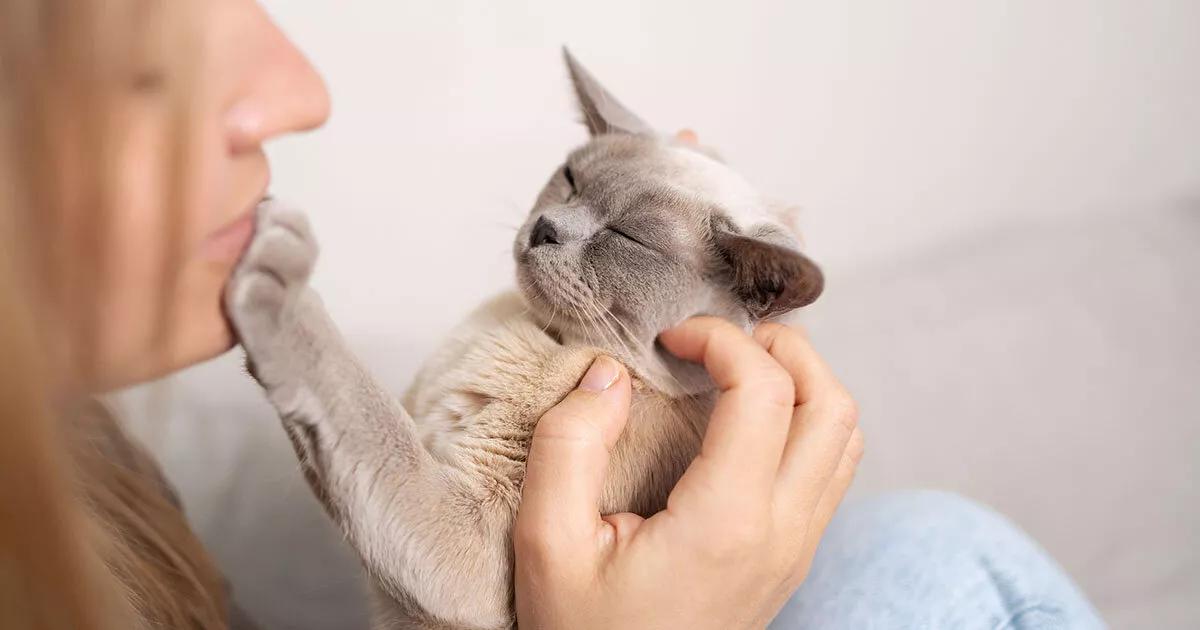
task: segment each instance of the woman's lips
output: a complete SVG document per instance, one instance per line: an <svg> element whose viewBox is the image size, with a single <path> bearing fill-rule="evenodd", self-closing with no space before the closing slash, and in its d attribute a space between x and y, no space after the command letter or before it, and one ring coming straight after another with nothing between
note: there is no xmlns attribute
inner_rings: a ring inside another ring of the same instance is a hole
<svg viewBox="0 0 1200 630"><path fill-rule="evenodd" d="M238 259L250 242L254 234L256 207L245 212L236 219L205 238L202 248L202 256L207 260L218 262L226 262Z"/></svg>

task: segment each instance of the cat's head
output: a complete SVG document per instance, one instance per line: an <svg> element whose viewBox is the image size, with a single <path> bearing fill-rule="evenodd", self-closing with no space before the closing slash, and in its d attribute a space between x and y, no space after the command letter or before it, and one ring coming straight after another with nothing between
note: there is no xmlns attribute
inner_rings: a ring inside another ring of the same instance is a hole
<svg viewBox="0 0 1200 630"><path fill-rule="evenodd" d="M565 338L612 348L625 343L648 348L660 332L696 314L718 315L745 326L805 306L818 298L824 284L820 269L801 253L784 206L771 202L705 148L658 133L613 98L569 53L565 54L580 109L592 138L571 153L546 184L514 242L519 284L532 309L543 323Z"/></svg>

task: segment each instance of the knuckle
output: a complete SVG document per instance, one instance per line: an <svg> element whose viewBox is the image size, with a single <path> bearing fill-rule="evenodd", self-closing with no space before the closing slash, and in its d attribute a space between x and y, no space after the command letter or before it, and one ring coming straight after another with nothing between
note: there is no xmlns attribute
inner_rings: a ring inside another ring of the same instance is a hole
<svg viewBox="0 0 1200 630"><path fill-rule="evenodd" d="M764 345L773 355L793 353L807 342L807 336L802 329L775 322L762 325L767 327L764 338ZM756 329L756 338L760 337Z"/></svg>
<svg viewBox="0 0 1200 630"><path fill-rule="evenodd" d="M702 315L694 319L696 321L710 327L715 332L726 331L740 331L740 329L727 319L711 315Z"/></svg>
<svg viewBox="0 0 1200 630"><path fill-rule="evenodd" d="M712 318L706 320L705 324L709 326L709 343L716 346L732 344L739 342L745 335L742 329L723 319Z"/></svg>
<svg viewBox="0 0 1200 630"><path fill-rule="evenodd" d="M834 399L831 409L831 416L834 421L849 434L853 434L857 430L859 421L860 412L857 402L847 393L843 392Z"/></svg>
<svg viewBox="0 0 1200 630"><path fill-rule="evenodd" d="M760 390L762 396L771 402L786 406L790 409L795 403L795 385L789 374L778 365L771 365L763 368L754 378L752 382L756 384L756 388Z"/></svg>
<svg viewBox="0 0 1200 630"><path fill-rule="evenodd" d="M547 411L540 419L534 431L534 440L545 441L549 440L581 443L602 442L602 430L585 415L559 406Z"/></svg>
<svg viewBox="0 0 1200 630"><path fill-rule="evenodd" d="M851 464L852 468L856 468L862 460L865 452L865 438L861 428L855 428L851 435L850 440L847 447L846 454Z"/></svg>
<svg viewBox="0 0 1200 630"><path fill-rule="evenodd" d="M754 331L753 337L764 347L770 348L776 338L787 328L783 324L776 322L768 322L757 325Z"/></svg>
<svg viewBox="0 0 1200 630"><path fill-rule="evenodd" d="M567 430L572 423L575 413L567 408L567 403L565 401L545 411L541 416L534 433L547 433Z"/></svg>

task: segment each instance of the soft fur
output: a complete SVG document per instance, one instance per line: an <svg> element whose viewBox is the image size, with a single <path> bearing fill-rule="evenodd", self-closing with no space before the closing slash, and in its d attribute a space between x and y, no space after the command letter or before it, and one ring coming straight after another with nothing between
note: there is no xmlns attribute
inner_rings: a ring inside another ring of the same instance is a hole
<svg viewBox="0 0 1200 630"><path fill-rule="evenodd" d="M618 102L568 55L567 64L592 139L554 172L513 244L521 292L506 293L479 308L428 361L401 404L351 356L314 292L305 285L317 251L304 217L271 201L260 207L258 233L226 292L227 308L246 349L251 368L280 414L313 488L361 555L378 593L376 628L507 628L514 627L510 530L520 498L526 452L537 419L569 392L598 353L612 354L628 365L636 381L630 420L613 453L600 509L650 515L663 507L668 493L698 450L714 393L704 373L666 357L655 345L658 332L700 313L723 316L746 326L812 302L821 291L821 272L798 250L784 206L769 202L707 150L660 136Z"/></svg>

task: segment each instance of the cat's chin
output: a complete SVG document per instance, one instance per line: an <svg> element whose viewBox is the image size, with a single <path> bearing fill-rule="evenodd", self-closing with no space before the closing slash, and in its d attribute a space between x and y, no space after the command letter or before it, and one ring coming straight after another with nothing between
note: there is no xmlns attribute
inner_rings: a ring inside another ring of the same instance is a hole
<svg viewBox="0 0 1200 630"><path fill-rule="evenodd" d="M548 325L554 319L561 317L570 311L567 305L560 303L553 283L547 283L543 281L542 274L531 268L529 261L521 258L518 263L516 280L521 296L540 323Z"/></svg>
<svg viewBox="0 0 1200 630"><path fill-rule="evenodd" d="M530 315L549 337L560 345L600 345L591 340L585 325L572 315L578 308L558 299L552 292L545 289L534 274L519 273L518 280L520 294L528 309Z"/></svg>
<svg viewBox="0 0 1200 630"><path fill-rule="evenodd" d="M527 308L528 316L532 318L535 324L552 340L558 345L563 346L577 343L578 333L574 330L575 324L563 316L562 311L551 308L547 308L543 301L522 291L521 296Z"/></svg>

